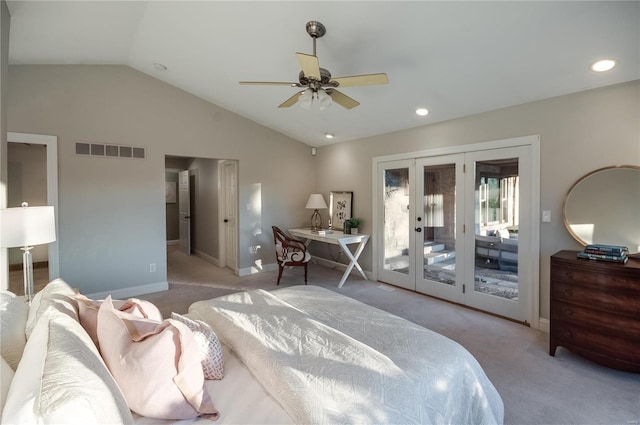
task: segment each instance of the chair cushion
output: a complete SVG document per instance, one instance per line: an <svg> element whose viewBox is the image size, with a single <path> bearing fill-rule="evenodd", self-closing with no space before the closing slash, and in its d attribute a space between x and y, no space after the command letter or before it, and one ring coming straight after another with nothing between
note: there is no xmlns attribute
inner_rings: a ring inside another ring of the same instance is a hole
<svg viewBox="0 0 640 425"><path fill-rule="evenodd" d="M299 263L301 260L305 263L310 261L312 255L308 252L305 252L303 260L302 257L302 251L292 250L290 249L287 253L287 255L283 257L283 250L281 244L277 243L276 246L276 254L278 262L283 264L294 261Z"/></svg>

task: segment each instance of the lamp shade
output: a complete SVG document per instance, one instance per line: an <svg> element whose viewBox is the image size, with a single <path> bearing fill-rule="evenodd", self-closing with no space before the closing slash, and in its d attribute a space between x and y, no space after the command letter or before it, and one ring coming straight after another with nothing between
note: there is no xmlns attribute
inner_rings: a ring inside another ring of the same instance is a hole
<svg viewBox="0 0 640 425"><path fill-rule="evenodd" d="M302 92L298 98L298 101L301 107L305 109L310 109L313 101L313 91L309 89L307 89Z"/></svg>
<svg viewBox="0 0 640 425"><path fill-rule="evenodd" d="M322 195L323 194L311 194L305 208L310 209L326 209L327 205Z"/></svg>
<svg viewBox="0 0 640 425"><path fill-rule="evenodd" d="M320 110L323 110L330 106L332 102L332 98L331 97L325 90L321 89L317 91L317 98Z"/></svg>
<svg viewBox="0 0 640 425"><path fill-rule="evenodd" d="M44 244L56 241L54 206L38 206L34 207L22 206L24 207L9 208L0 210L0 246L9 248L12 247L21 247Z"/></svg>

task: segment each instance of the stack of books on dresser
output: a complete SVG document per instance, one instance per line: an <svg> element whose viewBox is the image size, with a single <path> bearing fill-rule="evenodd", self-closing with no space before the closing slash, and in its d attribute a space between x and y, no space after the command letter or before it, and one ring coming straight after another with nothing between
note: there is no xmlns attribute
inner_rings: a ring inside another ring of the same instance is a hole
<svg viewBox="0 0 640 425"><path fill-rule="evenodd" d="M628 262L628 248L624 246L609 245L601 244L591 244L586 246L584 250L578 253L578 258L624 263Z"/></svg>

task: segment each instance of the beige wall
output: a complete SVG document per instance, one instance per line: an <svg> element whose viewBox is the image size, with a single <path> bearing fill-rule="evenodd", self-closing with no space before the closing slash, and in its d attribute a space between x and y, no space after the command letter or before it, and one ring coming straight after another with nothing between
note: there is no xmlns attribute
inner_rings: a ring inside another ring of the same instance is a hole
<svg viewBox="0 0 640 425"><path fill-rule="evenodd" d="M72 285L88 294L132 287L149 288L166 281L165 155L239 160L239 267L247 271L258 261L267 264L274 263L270 228L272 224L283 226L301 225L306 218L305 203L313 188L312 161L308 146L230 112L125 66L10 66L9 70L8 131L58 135L59 169L59 223L60 275ZM74 155L75 143L79 141L117 144L145 147L148 156L145 160L101 158ZM286 189L282 188L283 174L296 176L295 180L287 179ZM148 272L150 263L158 265L155 273Z"/></svg>
<svg viewBox="0 0 640 425"><path fill-rule="evenodd" d="M0 208L7 208L7 193L6 189L7 175L7 139L6 135L8 130L7 121L8 54L9 50L9 39L10 15L5 0L0 0ZM0 248L0 290L4 290L8 288L8 254L6 248Z"/></svg>
<svg viewBox="0 0 640 425"><path fill-rule="evenodd" d="M272 264L270 225L287 227L304 225L309 220L304 205L311 191L328 195L330 191L354 191L353 215L363 219L361 232L372 232L372 158L530 135L541 135L540 208L552 212L552 223L540 223L540 316L549 318L549 256L561 249L580 249L562 225L561 210L564 193L581 176L597 168L617 164L640 164L640 81L636 81L568 95L403 131L320 148L313 158L307 146L124 66L13 66L9 68L8 131L58 135L59 141L61 275L87 293L166 281L164 185L165 155L239 159L240 269L250 269L259 259L265 264ZM147 160L114 161L73 155L75 141L96 141L147 147ZM374 270L370 245L360 261L366 270ZM293 182L287 178L286 191L282 189L283 174L298 176ZM148 273L150 262L158 263L157 275Z"/></svg>
<svg viewBox="0 0 640 425"><path fill-rule="evenodd" d="M581 249L564 228L561 215L563 198L570 186L583 175L600 167L619 164L640 165L640 81L626 83L548 99L408 130L320 148L316 160L316 191L326 195L333 190L354 191L353 215L364 219L361 232L372 233L372 159L376 157L532 135L541 135L540 180L540 210L551 210L552 223L540 223L540 311L543 318L549 318L549 256L562 249ZM373 270L371 245L363 253L361 264L367 270ZM541 212L534 212L539 217Z"/></svg>
<svg viewBox="0 0 640 425"><path fill-rule="evenodd" d="M220 195L218 189L218 161L214 159L207 159L197 158L189 166L190 175L195 175L195 187L190 187L195 196L195 211L191 210L191 214L195 222L195 231L192 237L192 247L195 251L215 260L219 259L218 245L219 235L218 228L220 222L218 211L218 200Z"/></svg>

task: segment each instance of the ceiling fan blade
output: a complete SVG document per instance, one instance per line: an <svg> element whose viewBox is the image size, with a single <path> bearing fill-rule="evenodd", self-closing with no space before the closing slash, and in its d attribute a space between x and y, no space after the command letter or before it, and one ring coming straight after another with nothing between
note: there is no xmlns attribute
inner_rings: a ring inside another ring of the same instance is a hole
<svg viewBox="0 0 640 425"><path fill-rule="evenodd" d="M242 85L284 85L288 86L293 87L299 86L299 83L285 82L269 82L249 81L240 81L239 84Z"/></svg>
<svg viewBox="0 0 640 425"><path fill-rule="evenodd" d="M282 108L289 107L293 105L298 102L299 97L303 92L304 91L299 91L284 102L278 106L278 108Z"/></svg>
<svg viewBox="0 0 640 425"><path fill-rule="evenodd" d="M296 53L296 56L306 78L311 79L319 80L321 79L319 63L317 56L301 53Z"/></svg>
<svg viewBox="0 0 640 425"><path fill-rule="evenodd" d="M376 74L370 74L333 78L330 80L338 83L338 87L351 87L355 86L376 85L388 84L388 78L386 73L380 73Z"/></svg>
<svg viewBox="0 0 640 425"><path fill-rule="evenodd" d="M332 100L347 109L351 109L361 104L348 96L334 89L327 89L326 92L331 96Z"/></svg>

